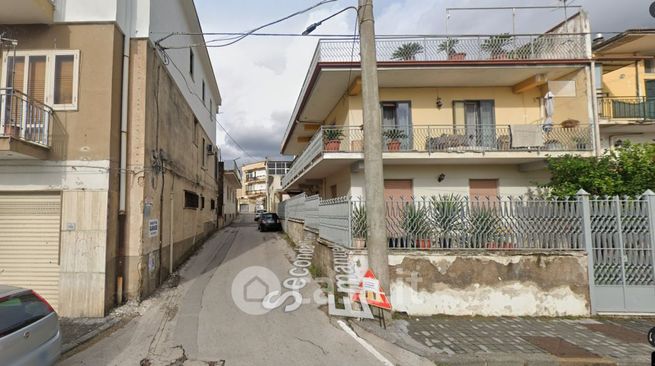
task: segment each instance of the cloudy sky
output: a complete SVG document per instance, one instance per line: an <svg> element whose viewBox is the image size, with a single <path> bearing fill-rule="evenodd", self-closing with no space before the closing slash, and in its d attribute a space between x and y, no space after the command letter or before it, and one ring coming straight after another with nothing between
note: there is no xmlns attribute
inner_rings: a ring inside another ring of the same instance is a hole
<svg viewBox="0 0 655 366"><path fill-rule="evenodd" d="M223 99L219 121L242 148L238 147L219 126L218 139L225 161L240 157L239 163L279 154L280 143L308 68L317 40L313 38L250 37L230 47L209 49ZM547 6L561 4L559 0L375 0L376 32L380 34L445 34L447 7L530 6ZM204 32L243 32L315 4L319 0L195 0ZM606 33L618 32L628 28L655 27L655 19L648 14L648 7L654 0L569 0L568 4L583 6L591 18L593 31ZM449 33L462 34L483 34L512 32L512 11L453 11L448 22ZM356 5L357 0L339 0L266 29L267 32L300 33L310 24L348 6ZM530 33L543 32L564 18L563 10L522 10L517 12L516 29L517 33ZM355 12L346 12L325 23L314 33L337 34L352 34L355 26Z"/></svg>

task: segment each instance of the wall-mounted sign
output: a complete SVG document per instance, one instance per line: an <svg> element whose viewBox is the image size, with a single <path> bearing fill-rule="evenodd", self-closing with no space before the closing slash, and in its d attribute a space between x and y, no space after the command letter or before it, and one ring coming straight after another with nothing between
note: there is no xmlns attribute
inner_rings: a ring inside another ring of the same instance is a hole
<svg viewBox="0 0 655 366"><path fill-rule="evenodd" d="M159 233L159 220L157 219L150 219L148 223L149 236L152 237L154 237L158 235Z"/></svg>

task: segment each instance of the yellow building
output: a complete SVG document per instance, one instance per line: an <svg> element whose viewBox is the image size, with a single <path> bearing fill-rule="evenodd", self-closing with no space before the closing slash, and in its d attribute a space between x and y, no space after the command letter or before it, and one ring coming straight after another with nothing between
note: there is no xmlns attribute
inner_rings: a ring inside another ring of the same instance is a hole
<svg viewBox="0 0 655 366"><path fill-rule="evenodd" d="M265 209L267 190L267 176L266 161L260 161L255 163L247 164L242 166L242 187L239 193L238 201L239 205L239 212L244 213L253 213L257 210Z"/></svg>
<svg viewBox="0 0 655 366"><path fill-rule="evenodd" d="M591 44L588 20L583 12L543 34L527 35L468 36L385 39L377 39L378 69L383 129L385 193L387 197L433 195L437 194L520 195L536 184L548 180L545 161L547 157L574 154L593 156L595 148L591 58ZM349 40L320 40L282 143L281 154L297 156L281 185L289 193L303 192L328 198L347 195L364 196L362 104L358 45Z"/></svg>
<svg viewBox="0 0 655 366"><path fill-rule="evenodd" d="M648 142L653 143L655 139L655 29L645 30L630 30L626 31L606 40L599 38L594 45L594 58L596 62L596 92L598 96L598 107L601 147L605 149L620 145L624 141L629 140L635 142Z"/></svg>

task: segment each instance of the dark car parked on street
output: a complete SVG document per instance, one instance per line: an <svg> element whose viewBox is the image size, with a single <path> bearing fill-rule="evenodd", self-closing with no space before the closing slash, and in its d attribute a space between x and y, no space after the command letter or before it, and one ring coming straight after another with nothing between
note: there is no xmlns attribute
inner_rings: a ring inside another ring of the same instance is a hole
<svg viewBox="0 0 655 366"><path fill-rule="evenodd" d="M41 366L53 365L60 356L61 348L61 336L58 316L48 302L32 290L0 285L0 365Z"/></svg>
<svg viewBox="0 0 655 366"><path fill-rule="evenodd" d="M270 231L268 230L278 231L282 229L281 223L277 214L273 213L263 213L260 218L258 226L258 230L263 232L264 231Z"/></svg>

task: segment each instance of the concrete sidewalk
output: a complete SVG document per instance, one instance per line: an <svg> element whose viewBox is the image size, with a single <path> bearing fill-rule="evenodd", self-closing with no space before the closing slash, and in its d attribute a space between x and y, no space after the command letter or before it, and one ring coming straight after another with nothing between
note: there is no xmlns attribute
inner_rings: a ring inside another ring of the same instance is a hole
<svg viewBox="0 0 655 366"><path fill-rule="evenodd" d="M655 325L655 318L599 318L577 319L549 318L493 318L471 317L401 317L384 331L376 321L351 321L356 331L376 336L430 360L439 365L461 364L472 365L650 365L651 354L655 349L648 344L647 331Z"/></svg>

